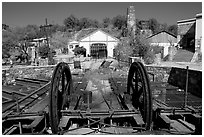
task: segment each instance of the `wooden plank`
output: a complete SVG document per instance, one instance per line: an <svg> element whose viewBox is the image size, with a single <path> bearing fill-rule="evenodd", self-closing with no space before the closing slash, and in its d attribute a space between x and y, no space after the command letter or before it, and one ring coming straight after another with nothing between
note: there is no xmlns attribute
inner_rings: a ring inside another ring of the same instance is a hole
<svg viewBox="0 0 204 137"><path fill-rule="evenodd" d="M115 127L110 127L108 128L102 128L102 132L113 133L111 134L116 134L117 132L115 129Z"/></svg>
<svg viewBox="0 0 204 137"><path fill-rule="evenodd" d="M15 78L17 79L14 80L16 81L16 85L19 85L33 87L37 87L37 88L41 87L41 83L39 82L26 79Z"/></svg>
<svg viewBox="0 0 204 137"><path fill-rule="evenodd" d="M6 104L15 102L15 100L10 100L12 99L5 101L2 102L2 105L5 105Z"/></svg>
<svg viewBox="0 0 204 137"><path fill-rule="evenodd" d="M128 134L133 132L134 130L131 128L121 128L113 127L110 127L106 128L102 128L102 132L109 134L107 133L111 134L109 133L116 134Z"/></svg>
<svg viewBox="0 0 204 137"><path fill-rule="evenodd" d="M65 128L66 127L68 122L69 122L70 117L68 116L63 116L60 121L60 123L58 127L61 128Z"/></svg>
<svg viewBox="0 0 204 137"><path fill-rule="evenodd" d="M144 125L145 124L141 115L142 114L136 114L132 115L134 119L138 125ZM132 104L126 104L126 105L130 111L131 110L132 110L136 112L137 111L133 106Z"/></svg>
<svg viewBox="0 0 204 137"><path fill-rule="evenodd" d="M161 115L163 114L159 115L159 116L164 122L168 124L172 123L171 119L167 116L165 115Z"/></svg>
<svg viewBox="0 0 204 137"><path fill-rule="evenodd" d="M32 112L36 112L43 111L48 105L49 100L49 96L45 96L45 98L41 100L33 106L26 111L26 112L31 113Z"/></svg>
<svg viewBox="0 0 204 137"><path fill-rule="evenodd" d="M119 134L128 134L133 132L134 130L131 128L115 128L117 129Z"/></svg>
<svg viewBox="0 0 204 137"><path fill-rule="evenodd" d="M9 100L13 100L11 98L6 96L2 95L2 99Z"/></svg>
<svg viewBox="0 0 204 137"><path fill-rule="evenodd" d="M12 93L19 95L21 97L23 97L27 95L27 94L13 90L4 86L2 86L2 92L8 94L12 95ZM33 99L36 97L34 96L29 97Z"/></svg>
<svg viewBox="0 0 204 137"><path fill-rule="evenodd" d="M41 85L43 85L49 82L48 80L42 79L38 79L26 78L22 78L25 79L32 80L33 81L40 82Z"/></svg>
<svg viewBox="0 0 204 137"><path fill-rule="evenodd" d="M50 87L50 82L40 88L34 91L23 98L19 100L19 104L20 103L22 102L31 96L35 94L43 92L47 92L47 91ZM11 105L6 108L2 110L2 113L4 113L15 106L15 104L13 104Z"/></svg>
<svg viewBox="0 0 204 137"><path fill-rule="evenodd" d="M86 135L84 134L89 134L95 131L89 128L80 128L78 129L67 132L64 133L64 135L84 135L82 134ZM74 127L70 129L76 128L77 127Z"/></svg>
<svg viewBox="0 0 204 137"><path fill-rule="evenodd" d="M14 126L13 126L3 133L3 135L9 135L13 133L18 127L16 125Z"/></svg>
<svg viewBox="0 0 204 137"><path fill-rule="evenodd" d="M195 129L195 125L192 124L187 122L188 121L181 120L183 119L178 119L179 122L183 124L191 130L194 131Z"/></svg>
<svg viewBox="0 0 204 137"><path fill-rule="evenodd" d="M126 105L128 108L128 110L133 111L135 111L135 109L132 104L126 104Z"/></svg>
<svg viewBox="0 0 204 137"><path fill-rule="evenodd" d="M74 106L73 104L69 106L69 110L74 110L74 109L78 104L81 99L82 101L81 97L75 94L74 94L70 96L71 98L71 102L74 102ZM60 123L58 127L61 128L62 128L66 127L68 122L70 121L68 120L72 117L67 116L63 116L60 121Z"/></svg>
<svg viewBox="0 0 204 137"><path fill-rule="evenodd" d="M179 132L192 133L192 131L181 123L176 120L171 120L172 122L170 125L172 128Z"/></svg>
<svg viewBox="0 0 204 137"><path fill-rule="evenodd" d="M44 115L42 116L35 117L34 121L26 128L33 128L37 126L44 118Z"/></svg>
<svg viewBox="0 0 204 137"><path fill-rule="evenodd" d="M137 124L140 125L144 125L145 124L141 115L142 114L134 114L133 117Z"/></svg>

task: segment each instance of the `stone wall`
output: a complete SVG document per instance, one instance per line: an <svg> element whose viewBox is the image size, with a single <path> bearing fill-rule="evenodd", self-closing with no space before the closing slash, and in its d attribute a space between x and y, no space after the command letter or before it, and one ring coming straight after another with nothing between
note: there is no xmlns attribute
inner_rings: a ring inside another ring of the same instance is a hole
<svg viewBox="0 0 204 137"><path fill-rule="evenodd" d="M166 67L152 66L146 66L147 71L151 73L152 75L153 73L152 77L150 74L149 76L150 80L153 80L153 74L154 76L154 81L157 82L168 82L169 74L170 76L171 67Z"/></svg>

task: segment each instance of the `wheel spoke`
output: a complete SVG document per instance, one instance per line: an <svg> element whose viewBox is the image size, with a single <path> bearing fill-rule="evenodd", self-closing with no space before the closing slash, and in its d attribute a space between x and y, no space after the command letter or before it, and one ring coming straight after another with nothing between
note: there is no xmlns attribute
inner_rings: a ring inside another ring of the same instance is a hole
<svg viewBox="0 0 204 137"><path fill-rule="evenodd" d="M66 91L65 90L65 73L63 71L62 75L61 79L62 77L62 92Z"/></svg>

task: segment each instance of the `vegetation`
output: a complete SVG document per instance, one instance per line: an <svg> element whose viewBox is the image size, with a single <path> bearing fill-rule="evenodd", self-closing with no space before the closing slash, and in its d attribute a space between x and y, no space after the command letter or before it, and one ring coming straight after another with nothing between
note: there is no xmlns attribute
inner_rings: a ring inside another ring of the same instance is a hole
<svg viewBox="0 0 204 137"><path fill-rule="evenodd" d="M154 62L155 55L153 51L150 48L150 46L147 40L145 38L144 39L140 33L136 33L135 38L134 36L130 36L120 42L115 49L115 55L116 59L120 60L121 61L127 62L129 61L129 57L140 57L145 60L143 61L147 64L150 64Z"/></svg>
<svg viewBox="0 0 204 137"><path fill-rule="evenodd" d="M48 48L47 44L42 44L39 48L39 56L43 58L47 58L49 53L49 46Z"/></svg>
<svg viewBox="0 0 204 137"><path fill-rule="evenodd" d="M162 53L163 49L163 47L161 46L155 45L157 46L151 46L150 50L153 51L154 54L157 54Z"/></svg>
<svg viewBox="0 0 204 137"><path fill-rule="evenodd" d="M86 17L80 18L75 17L73 14L64 19L63 25L53 24L51 28L47 30L40 29L40 26L34 25L28 25L24 27L9 28L9 26L3 23L2 40L2 58L12 58L15 60L20 60L20 62L28 62L29 58L30 58L27 52L28 47L33 46L29 44L32 39L37 38L45 37L46 32L50 38L50 49L45 49L45 47L39 47L42 48L41 56L46 57L48 50L58 49L62 49L65 54L67 53L67 47L68 39L72 37L75 31L78 31L82 29L89 28L105 28L110 31L117 32L117 37L120 38L125 37L129 37L127 42L122 41L117 48L122 49L119 53L116 54L125 56L121 58L126 58L130 55L136 56L140 56L147 59L147 55L152 55L147 52L152 52L149 48L148 42L139 34L140 29L142 29L142 20L137 19L136 22L137 29L136 32L136 36L132 39L129 33L128 35L127 29L127 25L126 16L118 15L112 18L107 18L107 17L103 19L102 23L100 23L96 20L90 19ZM154 34L162 30L165 30L173 34L177 35L177 25L171 25L169 26L165 23L161 24L155 19L153 18L148 20L149 30L150 28ZM76 54L83 54L83 49L76 49ZM122 50L123 50L128 53L122 54ZM127 51L132 49L132 53Z"/></svg>
<svg viewBox="0 0 204 137"><path fill-rule="evenodd" d="M76 47L74 50L74 54L77 55L84 55L85 57L86 53L86 49L83 47Z"/></svg>

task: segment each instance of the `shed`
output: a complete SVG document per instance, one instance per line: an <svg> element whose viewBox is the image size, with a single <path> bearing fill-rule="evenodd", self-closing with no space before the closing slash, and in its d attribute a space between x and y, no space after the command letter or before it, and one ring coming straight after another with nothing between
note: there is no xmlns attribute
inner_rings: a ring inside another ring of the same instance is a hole
<svg viewBox="0 0 204 137"><path fill-rule="evenodd" d="M150 36L147 38L149 41L151 46L160 46L164 47L163 57L164 55L164 57L168 55L169 53L169 47L172 46L176 46L177 44L177 36L166 31L162 31L160 32L159 32Z"/></svg>
<svg viewBox="0 0 204 137"><path fill-rule="evenodd" d="M84 29L75 34L75 40L72 41L74 42L70 42L70 44L67 46L69 47L71 43L75 42L75 43L77 42L79 46L80 47L84 47L86 50L86 56L99 57L113 57L113 51L114 49L117 45L119 41L119 39L112 35L111 32L107 31L103 29L89 28L91 29Z"/></svg>

